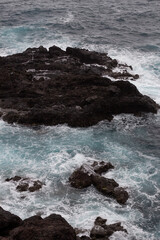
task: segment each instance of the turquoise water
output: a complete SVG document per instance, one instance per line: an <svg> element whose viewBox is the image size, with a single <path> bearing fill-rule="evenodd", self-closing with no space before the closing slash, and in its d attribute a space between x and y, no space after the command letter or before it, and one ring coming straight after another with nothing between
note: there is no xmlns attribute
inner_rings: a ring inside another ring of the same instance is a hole
<svg viewBox="0 0 160 240"><path fill-rule="evenodd" d="M91 227L96 217L100 216L108 219L109 224L120 220L129 233L116 232L110 239L119 240L127 239L132 240L160 240L160 223L159 219L160 210L160 112L156 115L149 114L139 117L135 117L131 115L117 115L111 123L104 121L90 128L71 128L66 125L50 127L41 126L37 129L8 124L0 120L0 205L6 209L24 218L37 214L44 216L54 212L60 214L74 226L86 229L86 234ZM42 45L49 47L55 44L64 49L68 46L84 47L103 52L109 52L109 56L116 57L119 61L133 66L133 72L139 74L140 78L134 83L143 94L147 94L160 104L160 33L159 29L160 21L159 15L160 9L160 2L156 0L128 1L122 0L118 2L113 0L105 1L61 1L38 1L0 0L0 55L6 55L22 51L29 47ZM93 187L83 190L78 190L71 188L68 182L68 178L73 171L84 163L96 160L110 161L116 168L105 175L114 179L129 192L130 198L125 206L121 206L114 200L99 194ZM45 184L40 192L30 193L20 193L15 190L15 183L5 182L5 179L16 175L42 180Z"/></svg>
<svg viewBox="0 0 160 240"><path fill-rule="evenodd" d="M1 121L0 124L0 175L1 187L0 202L3 207L19 215L23 218L39 213L45 216L53 212L62 214L73 226L90 229L97 215L100 215L107 218L109 222L121 221L124 226L128 229L129 235L127 239L144 239L158 239L159 219L160 210L159 205L160 196L159 193L159 148L160 136L157 131L160 131L157 125L160 119L159 113L158 116L146 115L138 118L128 115L122 115L115 118L112 123L102 122L95 126L87 129L74 129L67 126L41 127L37 130L29 128L9 125ZM73 189L69 186L68 179L72 172L83 163L98 160L111 161L116 168L105 176L113 178L122 186L126 188L130 195L129 201L126 206L121 206L114 200L100 195L95 189L91 187L85 190L77 190ZM4 182L5 178L16 175L42 180L46 184L39 193L19 193L15 191L15 183ZM118 233L117 237L125 238L125 233Z"/></svg>

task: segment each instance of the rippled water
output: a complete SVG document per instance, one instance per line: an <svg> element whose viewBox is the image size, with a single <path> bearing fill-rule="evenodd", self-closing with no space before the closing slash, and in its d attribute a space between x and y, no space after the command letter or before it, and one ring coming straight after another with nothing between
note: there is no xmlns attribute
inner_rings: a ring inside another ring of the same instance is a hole
<svg viewBox="0 0 160 240"><path fill-rule="evenodd" d="M41 45L49 46L53 44L58 44L59 46L66 47L67 45L82 46L86 45L90 47L90 45L97 45L97 47L101 45L111 45L127 47L132 47L146 51L158 51L160 47L160 29L159 31L160 21L159 15L160 7L160 2L157 0L129 0L131 1L123 0L118 1L112 0L105 1L105 0L98 1L94 0L83 1L85 0L66 1L62 0L56 1L52 0L40 1L1 0L0 3L1 12L0 17L1 28L0 33L0 46L2 53L10 53L22 50L29 46Z"/></svg>
<svg viewBox="0 0 160 240"><path fill-rule="evenodd" d="M34 129L13 125L9 125L0 120L0 205L24 218L38 213L45 216L53 212L59 213L67 219L73 226L88 229L92 227L95 218L99 216L107 218L109 223L120 221L127 229L129 234L118 232L109 239L150 240L160 240L160 223L159 219L160 213L160 172L160 112L156 115L149 114L139 117L135 117L131 115L117 115L111 123L105 121L87 129L83 128L74 129L67 126L43 127ZM133 66L134 72L139 74L140 78L134 83L142 93L150 96L160 104L160 19L159 15L160 9L160 2L156 0L126 1L127 0L89 1L78 0L74 1L67 0L63 1L38 1L0 0L0 55L6 55L24 50L28 47L43 45L47 47L55 44L65 49L66 46L86 47L92 50L106 51L121 62L125 62ZM95 160L111 161L115 169L104 175L113 178L122 186L126 187L130 197L126 205L122 207L112 199L104 197L91 187L84 190L76 190L70 187L67 179L73 171L83 163ZM24 176L42 180L46 184L38 193L19 193L15 191L15 185L10 182L5 182L5 178L15 175Z"/></svg>

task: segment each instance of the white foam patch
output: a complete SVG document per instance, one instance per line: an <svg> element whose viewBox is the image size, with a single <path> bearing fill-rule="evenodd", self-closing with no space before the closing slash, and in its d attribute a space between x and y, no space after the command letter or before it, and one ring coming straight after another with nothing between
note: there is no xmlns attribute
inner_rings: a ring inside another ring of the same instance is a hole
<svg viewBox="0 0 160 240"><path fill-rule="evenodd" d="M1 176L0 180L1 186L0 202L2 207L24 218L37 214L44 217L52 213L57 213L62 215L72 226L85 229L87 235L92 227L95 219L98 216L108 219L108 224L121 221L123 225L128 231L127 239L132 239L133 236L143 239L151 235L143 232L142 229L134 225L141 219L143 219L143 214L135 207L134 196L134 192L140 196L140 186L144 179L148 179L148 173L147 169L151 168L153 164L147 164L142 170L141 164L132 165L133 157L133 150L123 146L112 138L112 127L118 123L118 118L110 126L104 123L89 129L73 129L66 126L47 127L43 127L36 131L28 128L9 125L0 120L1 143L6 143L8 147L1 152ZM82 190L74 189L69 186L68 178L73 171L84 163L90 162L98 159L107 161L112 155L113 164L115 163L116 168L105 175L107 177L114 178L122 187L128 187L131 196L126 206L121 206L113 199L104 196L99 193L92 187ZM32 193L26 192L20 193L16 191L14 183L4 181L6 177L11 177L15 175L19 175L38 179L45 182L45 184L40 191ZM125 234L120 232L113 235L112 239L121 238L125 238ZM102 142L104 146L103 151L96 153L95 147L99 144L102 148ZM155 199L153 195L151 198L146 193L146 200L149 199L153 202ZM119 126L116 131L122 135L122 130ZM146 155L140 155L138 152L140 158L144 159ZM123 134L128 133L128 129L123 130ZM157 171L152 171L153 176ZM130 120L133 124L134 119ZM131 160L128 156L132 156ZM148 155L148 163L150 159Z"/></svg>
<svg viewBox="0 0 160 240"><path fill-rule="evenodd" d="M127 64L132 66L133 67L133 71L129 71L133 74L139 74L140 78L135 81L131 81L142 93L151 97L158 103L160 103L160 58L158 54L154 53L148 53L142 52L144 53L134 50L134 51L130 49L121 49L111 48L109 51L109 55L114 58L118 59L120 63L127 63Z"/></svg>

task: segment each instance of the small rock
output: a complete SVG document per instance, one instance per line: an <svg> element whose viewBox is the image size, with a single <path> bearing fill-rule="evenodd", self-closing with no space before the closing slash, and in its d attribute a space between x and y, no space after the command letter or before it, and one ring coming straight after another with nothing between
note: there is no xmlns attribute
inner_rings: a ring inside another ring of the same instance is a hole
<svg viewBox="0 0 160 240"><path fill-rule="evenodd" d="M20 191L18 192L23 192L28 190L29 186L29 184L27 183L23 183L23 182L19 184L16 188L16 190Z"/></svg>
<svg viewBox="0 0 160 240"><path fill-rule="evenodd" d="M16 181L16 182L21 180L22 178L19 176L14 176L16 177L8 178L4 181Z"/></svg>
<svg viewBox="0 0 160 240"><path fill-rule="evenodd" d="M16 188L16 190L18 190L20 192L28 191L32 192L37 191L42 188L43 184L41 181L37 180L37 181L27 178L23 178L19 176L14 176L16 177L8 178L4 181L8 181L19 182L19 183Z"/></svg>
<svg viewBox="0 0 160 240"><path fill-rule="evenodd" d="M95 239L100 238L104 238L107 234L106 230L102 227L98 225L95 225L92 229L90 235L91 238L97 238Z"/></svg>
<svg viewBox="0 0 160 240"><path fill-rule="evenodd" d="M129 196L127 192L128 191L126 191L121 187L116 187L114 190L114 197L116 198L117 202L121 204L126 204L124 203L128 200Z"/></svg>
<svg viewBox="0 0 160 240"><path fill-rule="evenodd" d="M34 181L34 182L33 186L28 188L29 191L32 192L37 191L42 188L42 182L38 181Z"/></svg>
<svg viewBox="0 0 160 240"><path fill-rule="evenodd" d="M100 217L97 217L95 220L94 224L97 225L104 227L106 225L107 219L104 219Z"/></svg>

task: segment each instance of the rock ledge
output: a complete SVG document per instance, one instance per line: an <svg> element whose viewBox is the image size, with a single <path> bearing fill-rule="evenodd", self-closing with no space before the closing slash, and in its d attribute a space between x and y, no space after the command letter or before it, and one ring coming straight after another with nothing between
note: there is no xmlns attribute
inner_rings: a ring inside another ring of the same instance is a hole
<svg viewBox="0 0 160 240"><path fill-rule="evenodd" d="M50 47L48 50L42 46L38 48L30 48L21 53L5 57L0 57L0 116L6 121L10 123L16 123L28 125L35 124L54 125L67 123L69 125L75 127L85 127L93 125L104 119L112 120L114 114L127 113L135 113L148 112L157 113L158 105L150 98L141 94L134 85L127 81L123 81L130 79L134 80L138 78L138 75L134 75L130 73L132 67L130 66L119 64L117 60L110 58L107 54L75 48L68 48L64 51L56 46ZM110 78L111 77L120 81L111 81ZM114 71L118 68L119 72ZM109 77L103 77L104 75Z"/></svg>

